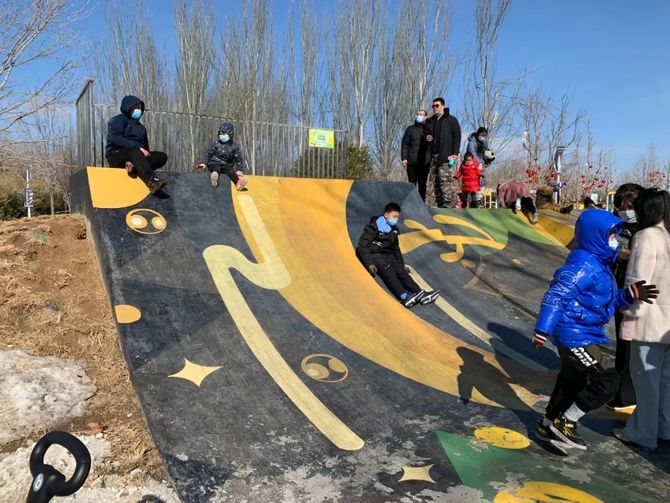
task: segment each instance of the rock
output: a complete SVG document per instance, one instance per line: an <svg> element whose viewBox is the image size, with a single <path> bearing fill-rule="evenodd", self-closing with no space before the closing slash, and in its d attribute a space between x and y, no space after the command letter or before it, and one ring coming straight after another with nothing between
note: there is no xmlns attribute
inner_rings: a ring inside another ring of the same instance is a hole
<svg viewBox="0 0 670 503"><path fill-rule="evenodd" d="M135 469L128 477L115 475L98 476L97 472L103 461L111 455L111 444L106 440L101 440L91 436L78 436L87 447L91 455L92 463L89 477L83 488L73 495L65 498L56 498L60 502L98 503L102 502L131 503L154 501L168 503L180 503L177 495L169 486L150 479L140 487L128 483L129 478L139 479L141 474L137 474ZM31 477L28 465L29 456L34 444L21 448L13 453L0 454L0 485L3 503L24 503L31 484ZM53 446L47 452L44 460L68 476L74 471L75 462L61 446Z"/></svg>
<svg viewBox="0 0 670 503"><path fill-rule="evenodd" d="M96 389L87 376L82 366L71 360L52 357L36 357L19 350L0 351L0 422L0 445L19 439L35 431L52 429L85 414L88 399L95 393Z"/></svg>

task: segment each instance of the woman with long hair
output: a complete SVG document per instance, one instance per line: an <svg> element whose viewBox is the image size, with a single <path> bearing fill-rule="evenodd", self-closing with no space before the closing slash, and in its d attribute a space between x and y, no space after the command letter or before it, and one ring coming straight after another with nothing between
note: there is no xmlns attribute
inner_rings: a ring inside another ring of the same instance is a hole
<svg viewBox="0 0 670 503"><path fill-rule="evenodd" d="M633 203L639 223L639 230L633 239L633 245L625 280L625 285L632 285L643 278L656 285L660 293L654 304L637 303L625 310L621 330L623 339L631 340L630 361L630 371L637 399L637 407L623 430L615 428L614 435L622 441L636 444L649 449L656 449L659 440L670 440L670 196L667 191L646 188Z"/></svg>

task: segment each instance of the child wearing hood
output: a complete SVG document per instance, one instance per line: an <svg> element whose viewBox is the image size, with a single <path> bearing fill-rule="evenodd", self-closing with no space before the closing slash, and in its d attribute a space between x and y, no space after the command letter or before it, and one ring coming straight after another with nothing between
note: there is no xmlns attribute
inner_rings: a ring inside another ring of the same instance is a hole
<svg viewBox="0 0 670 503"><path fill-rule="evenodd" d="M409 268L405 265L399 244L399 232L397 225L401 209L397 203L391 202L386 205L383 215L372 217L359 239L356 255L373 277L378 274L384 284L398 300L408 309L420 303L424 305L434 302L439 296L439 290L426 292L419 287L409 275Z"/></svg>
<svg viewBox="0 0 670 503"><path fill-rule="evenodd" d="M211 174L210 177L212 187L217 187L219 183L219 179L221 174L228 176L238 191L244 190L244 188L247 184L247 180L243 173L243 158L240 145L234 141L234 127L232 123L228 122L224 122L219 125L217 141L212 144L207 151L202 163L196 167L203 169L207 168Z"/></svg>
<svg viewBox="0 0 670 503"><path fill-rule="evenodd" d="M627 307L640 300L649 303L659 295L655 285L646 285L644 281L639 281L624 288L618 288L610 267L618 255L619 244L618 237L624 227L622 219L604 210L586 210L578 218L575 229L576 248L570 253L564 265L555 272L552 282L542 301L533 339L534 346L539 349L549 337L558 349L561 366L544 418L538 422L537 436L547 441L560 442L569 447L586 450L586 444L577 431L577 422L587 413L602 406L613 397L618 387L619 377L615 368L604 368L600 346L609 342L604 326L613 316L615 309Z"/></svg>
<svg viewBox="0 0 670 503"><path fill-rule="evenodd" d="M141 124L140 119L144 114L145 106L144 102L136 96L129 95L123 97L120 108L121 113L109 119L106 140L105 156L110 167L125 167L131 176L136 175L144 182L153 194L161 190L168 183L155 176L154 171L167 163L167 155L162 152L149 150L148 140L146 128Z"/></svg>
<svg viewBox="0 0 670 503"><path fill-rule="evenodd" d="M462 207L467 207L469 202L469 207L474 208L478 208L478 199L477 195L481 188L480 181L483 175L481 166L471 153L466 153L459 169L455 176L456 179L461 179L462 192L461 197Z"/></svg>

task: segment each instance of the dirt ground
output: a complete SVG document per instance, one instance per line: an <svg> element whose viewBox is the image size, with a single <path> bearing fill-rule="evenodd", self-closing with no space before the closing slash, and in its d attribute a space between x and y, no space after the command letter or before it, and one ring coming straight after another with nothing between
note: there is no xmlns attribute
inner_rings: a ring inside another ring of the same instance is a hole
<svg viewBox="0 0 670 503"><path fill-rule="evenodd" d="M147 429L130 381L91 243L87 238L84 220L75 216L56 216L0 222L0 301L0 349L23 349L32 354L72 358L84 366L88 375L98 389L91 401L87 415L71 424L64 424L59 427L75 433L90 434L102 433L112 444L112 461L98 468L98 473L123 475L137 469L156 480L167 479L162 463ZM0 452L9 452L26 443L27 438L0 447ZM36 441L44 432L36 432L30 438Z"/></svg>

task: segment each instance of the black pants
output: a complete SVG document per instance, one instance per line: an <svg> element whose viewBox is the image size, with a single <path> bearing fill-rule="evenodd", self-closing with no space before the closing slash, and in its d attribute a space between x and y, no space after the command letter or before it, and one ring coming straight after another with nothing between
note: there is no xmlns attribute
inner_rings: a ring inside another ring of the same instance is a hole
<svg viewBox="0 0 670 503"><path fill-rule="evenodd" d="M142 153L138 147L131 149L121 149L112 151L106 156L109 167L124 167L127 161L131 162L139 177L146 182L153 176L153 171L165 165L168 158L165 153L156 151L150 152L150 156L146 157Z"/></svg>
<svg viewBox="0 0 670 503"><path fill-rule="evenodd" d="M559 348L561 366L554 389L546 409L546 417L551 420L561 417L574 402L584 413L598 408L610 400L616 392L619 381L618 374L614 368L602 368L602 353L598 345L589 345L584 347L570 348Z"/></svg>
<svg viewBox="0 0 670 503"><path fill-rule="evenodd" d="M207 167L210 172L217 171L220 175L224 174L228 176L232 182L232 183L236 185L239 179L238 174L237 176L236 171L237 171L233 165L228 164L210 163Z"/></svg>
<svg viewBox="0 0 670 503"><path fill-rule="evenodd" d="M528 197L522 197L521 200L521 206L523 211L533 214L537 212L537 210L532 198Z"/></svg>
<svg viewBox="0 0 670 503"><path fill-rule="evenodd" d="M620 339L620 335L621 323L623 319L623 315L618 309L615 313L616 343L615 367L619 375L619 386L614 399L617 405L632 405L636 403L636 397L630 373L630 354L631 342Z"/></svg>
<svg viewBox="0 0 670 503"><path fill-rule="evenodd" d="M420 288L405 270L403 264L396 262L386 262L388 263L375 264L378 270L378 274L383 283L394 296L400 300L403 293L413 293L418 292Z"/></svg>
<svg viewBox="0 0 670 503"><path fill-rule="evenodd" d="M469 208L479 208L479 202L477 198L477 192L462 192L460 195L461 202L462 204L462 208L466 208L469 201L470 205Z"/></svg>
<svg viewBox="0 0 670 503"><path fill-rule="evenodd" d="M408 181L416 185L421 198L425 201L426 197L426 189L429 171L429 166L422 164L407 164L407 171Z"/></svg>

